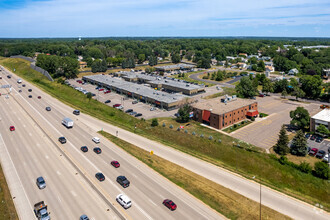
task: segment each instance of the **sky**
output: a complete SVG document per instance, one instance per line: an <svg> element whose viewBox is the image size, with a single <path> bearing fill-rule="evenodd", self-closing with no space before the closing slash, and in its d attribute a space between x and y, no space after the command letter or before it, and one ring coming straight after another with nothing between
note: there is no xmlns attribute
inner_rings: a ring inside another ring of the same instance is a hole
<svg viewBox="0 0 330 220"><path fill-rule="evenodd" d="M199 37L254 36L285 37L330 37L330 0L194 0L0 0L0 38L79 37L136 37L140 36L163 37Z"/></svg>

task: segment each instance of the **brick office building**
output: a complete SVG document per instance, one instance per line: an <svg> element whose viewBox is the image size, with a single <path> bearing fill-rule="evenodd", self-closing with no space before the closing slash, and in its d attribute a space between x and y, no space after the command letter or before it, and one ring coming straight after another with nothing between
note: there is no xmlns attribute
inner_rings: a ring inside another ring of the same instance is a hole
<svg viewBox="0 0 330 220"><path fill-rule="evenodd" d="M254 116L254 117L258 115L258 106L257 101L249 99L242 99L233 97L233 98L224 97L222 98L211 99L204 102L197 103L193 105L193 119L197 121L208 125L215 128L220 129L224 128L243 120L247 118L247 116Z"/></svg>

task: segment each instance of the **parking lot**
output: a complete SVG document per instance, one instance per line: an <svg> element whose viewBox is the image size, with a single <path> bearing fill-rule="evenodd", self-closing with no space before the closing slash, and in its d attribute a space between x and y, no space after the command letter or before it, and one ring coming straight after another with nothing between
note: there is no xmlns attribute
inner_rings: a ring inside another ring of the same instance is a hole
<svg viewBox="0 0 330 220"><path fill-rule="evenodd" d="M251 124L236 131L231 133L231 136L252 144L259 147L267 150L274 146L277 141L279 132L283 124L288 125L291 119L289 115L290 111L294 110L299 106L303 107L309 111L310 115L314 115L321 110L318 104L310 103L312 104L298 102L282 99L279 97L268 96L266 97L257 97L258 104L258 108L259 112L268 114L269 116L265 118L257 118L256 121Z"/></svg>

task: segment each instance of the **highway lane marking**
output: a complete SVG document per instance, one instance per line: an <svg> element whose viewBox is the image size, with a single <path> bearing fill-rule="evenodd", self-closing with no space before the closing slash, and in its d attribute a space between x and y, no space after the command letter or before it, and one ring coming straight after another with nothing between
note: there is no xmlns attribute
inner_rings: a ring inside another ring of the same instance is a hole
<svg viewBox="0 0 330 220"><path fill-rule="evenodd" d="M47 158L45 159L49 159L49 156L48 155L44 156Z"/></svg>
<svg viewBox="0 0 330 220"><path fill-rule="evenodd" d="M21 121L21 118L18 117L18 120Z"/></svg>
<svg viewBox="0 0 330 220"><path fill-rule="evenodd" d="M39 143L35 144L38 145L36 146L40 148L41 146Z"/></svg>
<svg viewBox="0 0 330 220"><path fill-rule="evenodd" d="M58 197L57 197L60 203L61 203L61 200L59 194Z"/></svg>
<svg viewBox="0 0 330 220"><path fill-rule="evenodd" d="M23 165L26 166L27 166L26 162L24 160Z"/></svg>
<svg viewBox="0 0 330 220"><path fill-rule="evenodd" d="M77 197L77 195L74 191L70 191L73 196L76 197Z"/></svg>
<svg viewBox="0 0 330 220"><path fill-rule="evenodd" d="M60 171L56 171L57 174L60 175L61 175L61 172Z"/></svg>
<svg viewBox="0 0 330 220"><path fill-rule="evenodd" d="M23 125L24 129L26 126L24 123Z"/></svg>
<svg viewBox="0 0 330 220"><path fill-rule="evenodd" d="M32 133L29 133L29 136L32 136Z"/></svg>
<svg viewBox="0 0 330 220"><path fill-rule="evenodd" d="M157 206L150 198L149 200L150 202L156 206Z"/></svg>

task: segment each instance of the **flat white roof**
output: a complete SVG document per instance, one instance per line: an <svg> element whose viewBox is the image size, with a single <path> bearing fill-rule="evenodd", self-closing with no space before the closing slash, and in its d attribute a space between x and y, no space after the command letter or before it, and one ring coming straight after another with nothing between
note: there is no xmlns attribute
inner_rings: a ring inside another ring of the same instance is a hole
<svg viewBox="0 0 330 220"><path fill-rule="evenodd" d="M330 122L330 109L325 109L315 115L311 117L314 119L323 121Z"/></svg>

